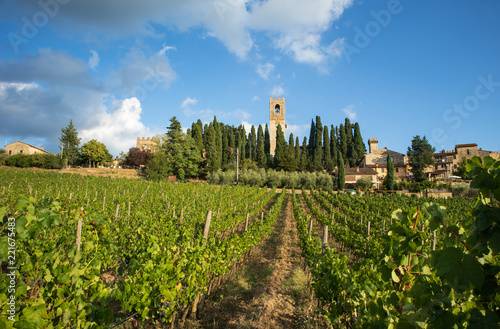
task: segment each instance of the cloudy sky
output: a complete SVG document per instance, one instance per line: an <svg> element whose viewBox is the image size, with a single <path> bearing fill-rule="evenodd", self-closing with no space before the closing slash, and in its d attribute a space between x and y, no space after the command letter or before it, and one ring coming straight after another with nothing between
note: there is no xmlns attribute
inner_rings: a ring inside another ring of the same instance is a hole
<svg viewBox="0 0 500 329"><path fill-rule="evenodd" d="M404 153L415 135L426 136L437 149L452 149L455 144L474 143L487 150L500 150L498 127L500 120L500 0L369 0L147 0L143 1L129 0L0 0L0 137L2 145L21 140L57 153L60 130L73 120L83 141L94 138L106 144L113 156L134 146L136 138L165 132L171 117L176 116L184 127L188 127L199 118L206 123L215 115L219 121L233 125L265 124L269 119L269 97L286 97L287 132L299 137L308 136L311 119L320 114L323 124L339 125L347 117L360 123L363 139L378 138L380 146Z"/></svg>

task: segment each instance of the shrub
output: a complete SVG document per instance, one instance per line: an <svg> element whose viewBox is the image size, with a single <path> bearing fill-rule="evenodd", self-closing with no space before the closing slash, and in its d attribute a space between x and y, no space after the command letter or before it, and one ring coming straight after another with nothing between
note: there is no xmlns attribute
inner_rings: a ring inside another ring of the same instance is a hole
<svg viewBox="0 0 500 329"><path fill-rule="evenodd" d="M356 187L360 189L361 190L367 190L371 187L372 183L370 178L368 177L361 177L363 178L359 178L356 182Z"/></svg>

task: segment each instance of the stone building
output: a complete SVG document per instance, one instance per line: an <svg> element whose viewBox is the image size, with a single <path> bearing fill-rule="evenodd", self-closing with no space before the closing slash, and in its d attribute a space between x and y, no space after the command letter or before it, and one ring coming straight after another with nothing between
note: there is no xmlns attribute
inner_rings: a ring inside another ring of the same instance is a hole
<svg viewBox="0 0 500 329"><path fill-rule="evenodd" d="M279 98L273 97L275 98L270 97L270 124L269 128L270 138L270 155L274 156L276 149L276 133L278 125L280 125L283 132L286 136L286 128L287 128L285 120L285 98L277 97Z"/></svg>
<svg viewBox="0 0 500 329"><path fill-rule="evenodd" d="M378 147L378 139L374 138L368 139L369 152L364 155L359 165L360 168L372 168L376 173L376 181L382 182L387 175L387 155L390 154L394 167L395 175L398 181L400 181L408 179L409 172L408 157L401 153L384 148L379 150Z"/></svg>
<svg viewBox="0 0 500 329"><path fill-rule="evenodd" d="M51 154L51 153L44 150L42 145L40 148L39 148L29 144L22 142L18 141L5 145L5 150L7 155L24 154Z"/></svg>
<svg viewBox="0 0 500 329"><path fill-rule="evenodd" d="M475 156L482 158L489 156L497 160L500 158L500 152L494 152L486 151L479 148L478 150L478 145L474 143L469 144L457 144L454 150L449 151L443 150L437 153L434 153L435 165L427 170L431 179L446 179L453 178L453 171L457 170L460 162L464 156L468 161Z"/></svg>
<svg viewBox="0 0 500 329"><path fill-rule="evenodd" d="M149 151L153 153L159 150L161 146L159 140L155 137L149 138L151 137L138 137L136 147L141 150Z"/></svg>
<svg viewBox="0 0 500 329"><path fill-rule="evenodd" d="M349 167L345 169L345 184L356 184L357 180L365 177L369 178L372 183L374 187L379 188L382 182L379 180L377 171L371 168L367 167Z"/></svg>

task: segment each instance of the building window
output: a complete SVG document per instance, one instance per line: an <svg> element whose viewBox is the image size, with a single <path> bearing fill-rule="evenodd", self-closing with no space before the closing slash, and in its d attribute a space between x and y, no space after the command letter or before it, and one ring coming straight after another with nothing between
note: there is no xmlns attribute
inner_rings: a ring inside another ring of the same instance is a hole
<svg viewBox="0 0 500 329"><path fill-rule="evenodd" d="M395 171L398 172L399 172L399 168L396 168Z"/></svg>
<svg viewBox="0 0 500 329"><path fill-rule="evenodd" d="M23 150L20 150L20 153L23 153Z"/></svg>
<svg viewBox="0 0 500 329"><path fill-rule="evenodd" d="M467 155L470 155L470 151L471 150L467 149Z"/></svg>
<svg viewBox="0 0 500 329"><path fill-rule="evenodd" d="M382 167L381 172L384 173L384 168L383 169Z"/></svg>
<svg viewBox="0 0 500 329"><path fill-rule="evenodd" d="M455 156L454 154L453 159L456 159L456 155Z"/></svg>
<svg viewBox="0 0 500 329"><path fill-rule="evenodd" d="M12 153L12 150L9 150L9 155L13 154Z"/></svg>

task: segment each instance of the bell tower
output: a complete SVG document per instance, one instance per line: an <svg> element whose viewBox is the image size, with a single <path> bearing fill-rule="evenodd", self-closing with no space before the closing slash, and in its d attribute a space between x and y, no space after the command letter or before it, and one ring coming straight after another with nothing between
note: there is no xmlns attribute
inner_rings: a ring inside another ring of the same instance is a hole
<svg viewBox="0 0 500 329"><path fill-rule="evenodd" d="M270 155L274 156L276 148L276 131L279 124L283 132L285 134L286 125L285 120L285 98L277 97L272 98L271 96L270 101L270 127L269 125L270 133Z"/></svg>

